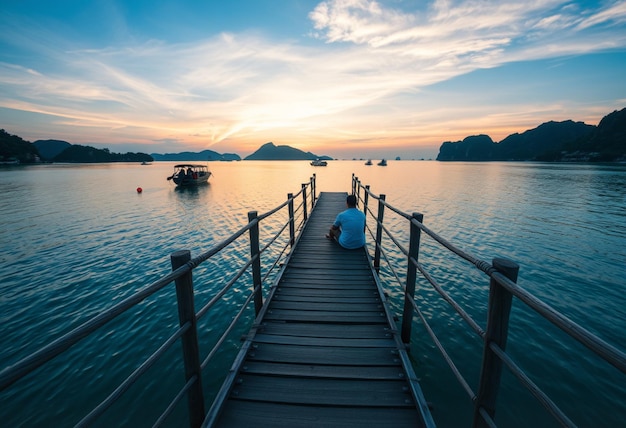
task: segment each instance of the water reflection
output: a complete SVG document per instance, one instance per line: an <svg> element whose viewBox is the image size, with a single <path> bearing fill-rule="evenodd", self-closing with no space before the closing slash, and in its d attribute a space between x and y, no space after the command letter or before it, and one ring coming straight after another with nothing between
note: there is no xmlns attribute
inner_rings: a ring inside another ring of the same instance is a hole
<svg viewBox="0 0 626 428"><path fill-rule="evenodd" d="M174 189L175 193L182 196L195 196L197 197L205 194L209 191L210 187L210 183L206 182L207 183L202 183L195 186L176 186Z"/></svg>

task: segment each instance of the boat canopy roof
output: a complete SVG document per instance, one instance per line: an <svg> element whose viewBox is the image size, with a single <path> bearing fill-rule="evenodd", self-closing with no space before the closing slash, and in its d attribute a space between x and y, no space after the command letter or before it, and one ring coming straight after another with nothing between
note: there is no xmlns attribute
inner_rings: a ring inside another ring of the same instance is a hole
<svg viewBox="0 0 626 428"><path fill-rule="evenodd" d="M175 169L184 168L194 168L207 169L207 167L206 165L196 164L178 164L174 166Z"/></svg>

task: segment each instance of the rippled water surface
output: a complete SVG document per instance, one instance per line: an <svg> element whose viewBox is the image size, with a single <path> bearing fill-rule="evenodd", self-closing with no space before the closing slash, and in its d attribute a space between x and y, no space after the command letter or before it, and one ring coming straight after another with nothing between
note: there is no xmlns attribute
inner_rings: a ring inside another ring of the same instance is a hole
<svg viewBox="0 0 626 428"><path fill-rule="evenodd" d="M269 212L316 173L318 191L349 191L352 172L398 209L424 214L424 224L454 244L484 260L505 256L520 264L518 284L623 351L626 345L626 166L500 163L389 162L388 167L364 166L362 161L332 161L326 168L312 167L306 162L243 162L212 163L210 184L194 189L177 189L166 179L174 164L47 165L0 169L0 221L0 369L12 364L170 271L169 254L179 249L190 249L193 256L206 251L246 224L248 211ZM178 323L175 294L169 286L0 394L0 426L72 426L104 398L172 333ZM516 301L513 306L508 352L579 426L620 426L626 418L626 376L596 358ZM422 327L414 326L411 357L439 427L470 426L472 404L442 362ZM101 425L150 426L183 383L179 346L175 347L108 412ZM477 387L482 345L444 303L433 300L434 293L425 281L418 280L419 305L473 389ZM423 238L419 261L484 326L489 280L463 262L448 261L429 239ZM543 409L505 372L495 420L503 427L552 426ZM243 243L194 272L197 307L211 300L225 274L236 270L249 251ZM219 331L230 322L247 289L245 283L202 321L202 351L205 356ZM208 397L215 393L236 352L243 326L209 365L212 375L203 380ZM388 214L387 223L406 242L406 224ZM185 425L186 411L184 402L168 422L169 426ZM389 291L394 309L400 307L399 293L390 285ZM389 257L401 267L403 256L395 251Z"/></svg>

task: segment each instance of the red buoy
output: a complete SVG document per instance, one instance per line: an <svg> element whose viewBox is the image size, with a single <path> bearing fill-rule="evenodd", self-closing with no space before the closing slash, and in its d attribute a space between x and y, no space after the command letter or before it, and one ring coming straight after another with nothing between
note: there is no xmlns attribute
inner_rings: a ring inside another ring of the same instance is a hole
<svg viewBox="0 0 626 428"><path fill-rule="evenodd" d="M137 187L136 191L138 192L136 193L142 193L142 188L141 187Z"/></svg>

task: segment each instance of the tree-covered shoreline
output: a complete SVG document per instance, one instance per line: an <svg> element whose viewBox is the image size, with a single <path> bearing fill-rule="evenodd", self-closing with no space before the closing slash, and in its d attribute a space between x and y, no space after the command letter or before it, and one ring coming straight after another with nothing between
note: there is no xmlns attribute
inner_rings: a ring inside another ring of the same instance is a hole
<svg viewBox="0 0 626 428"><path fill-rule="evenodd" d="M115 153L106 148L102 149L54 140L39 140L34 143L29 142L16 135L10 135L3 128L0 132L0 163L13 163L28 164L46 162L79 163L133 162L153 162L152 156L144 153Z"/></svg>

